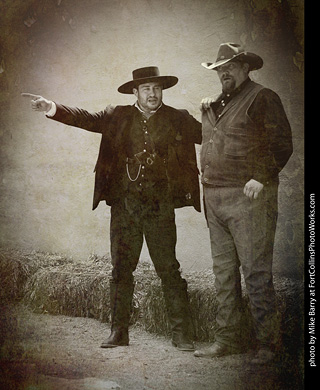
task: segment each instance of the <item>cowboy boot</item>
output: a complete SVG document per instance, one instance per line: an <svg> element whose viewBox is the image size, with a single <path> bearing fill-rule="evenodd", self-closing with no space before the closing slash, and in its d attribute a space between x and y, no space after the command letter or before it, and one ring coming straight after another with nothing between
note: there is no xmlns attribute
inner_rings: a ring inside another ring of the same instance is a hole
<svg viewBox="0 0 320 390"><path fill-rule="evenodd" d="M111 333L108 339L101 344L101 348L113 348L119 346L129 346L129 334L128 330L131 311L131 304L133 295L134 285L132 284L118 283L114 283L114 281L110 279L110 295L111 317Z"/></svg>
<svg viewBox="0 0 320 390"><path fill-rule="evenodd" d="M168 313L169 321L172 333L172 343L178 350L185 351L194 351L194 346L191 340L194 336L194 331L189 303L187 288L187 283L183 278L181 284L171 286L163 285L163 291Z"/></svg>

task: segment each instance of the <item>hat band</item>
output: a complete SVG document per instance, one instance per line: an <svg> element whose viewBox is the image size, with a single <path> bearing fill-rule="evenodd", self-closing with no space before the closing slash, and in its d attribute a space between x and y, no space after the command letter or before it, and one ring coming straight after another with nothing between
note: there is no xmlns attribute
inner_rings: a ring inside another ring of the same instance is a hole
<svg viewBox="0 0 320 390"><path fill-rule="evenodd" d="M155 77L159 77L160 75L160 73L158 67L147 67L145 68L137 69L132 72L133 78L133 80L147 78Z"/></svg>

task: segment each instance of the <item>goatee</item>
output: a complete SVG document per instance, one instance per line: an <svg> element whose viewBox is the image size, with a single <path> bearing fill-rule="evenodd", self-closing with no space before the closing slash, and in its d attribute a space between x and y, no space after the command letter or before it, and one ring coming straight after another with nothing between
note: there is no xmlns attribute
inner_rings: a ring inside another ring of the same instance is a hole
<svg viewBox="0 0 320 390"><path fill-rule="evenodd" d="M235 88L235 84L236 86L235 80L229 77L227 77L225 81L222 82L222 92L226 94L229 93L231 93Z"/></svg>

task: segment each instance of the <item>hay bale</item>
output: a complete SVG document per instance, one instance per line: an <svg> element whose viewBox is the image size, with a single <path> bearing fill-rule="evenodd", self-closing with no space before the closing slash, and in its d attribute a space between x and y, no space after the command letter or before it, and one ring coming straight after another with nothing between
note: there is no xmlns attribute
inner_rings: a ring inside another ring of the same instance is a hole
<svg viewBox="0 0 320 390"><path fill-rule="evenodd" d="M170 333L170 327L163 294L160 281L155 272L154 274L149 276L152 278L150 283L145 287L145 293L143 299L140 303L140 323L144 329L151 333L154 333L168 336Z"/></svg>
<svg viewBox="0 0 320 390"><path fill-rule="evenodd" d="M110 299L109 294L110 290L109 281L111 274L111 260L107 257L99 257L94 255L89 257L86 263L81 263L73 262L64 264L49 266L39 269L29 278L24 287L23 298L23 302L35 311L39 313L60 314L71 316L76 316L94 318L102 322L110 322ZM154 273L148 264L143 265L134 273L137 280L133 298L132 311L130 322L132 324L138 323L141 316L141 302L143 302L146 295L146 288L154 277Z"/></svg>
<svg viewBox="0 0 320 390"><path fill-rule="evenodd" d="M40 253L23 254L19 252L2 251L0 258L0 273L6 294L10 293L13 298L23 298L23 302L36 311L42 313L89 317L106 323L110 320L109 280L111 273L111 263L108 257L91 256L85 263L76 262L64 256ZM136 283L134 292L131 324L137 324L143 326L148 332L166 335L170 335L170 328L160 281L151 263L140 262L134 275ZM184 275L188 283L191 310L197 339L201 341L213 341L216 327L216 317L217 305L213 271L209 270L202 272L191 272ZM295 353L303 344L303 282L286 278L275 276L274 282L277 298L277 302L282 321L281 325L282 337L287 349ZM242 338L245 343L254 340L254 334L248 299L243 279L242 281L244 306L243 311Z"/></svg>
<svg viewBox="0 0 320 390"><path fill-rule="evenodd" d="M210 341L213 339L216 326L215 318L217 305L216 300L215 288L213 284L214 278L210 272L200 276L196 273L191 273L184 276L188 281L188 287L192 319L194 326L195 333L198 340L203 340ZM154 272L152 283L147 286L146 291L145 298L141 303L141 322L145 330L157 334L169 336L171 331L160 280Z"/></svg>
<svg viewBox="0 0 320 390"><path fill-rule="evenodd" d="M3 300L16 300L22 298L25 284L30 277L39 269L54 265L66 264L72 262L72 259L57 254L53 254L38 252L34 252L28 253L16 250L0 248L0 276L1 280L0 297Z"/></svg>
<svg viewBox="0 0 320 390"><path fill-rule="evenodd" d="M216 314L217 310L216 289L214 285L214 276L212 270L209 270L205 272L193 272L186 275L186 279L188 282L188 286L191 310L196 336L199 341L205 340L208 341L213 341L216 328Z"/></svg>
<svg viewBox="0 0 320 390"><path fill-rule="evenodd" d="M58 266L47 267L39 270L28 280L25 286L24 293L23 302L37 312L44 313L94 318L104 322L109 320L110 312L109 287L110 266L93 263L89 264L77 264L66 264Z"/></svg>
<svg viewBox="0 0 320 390"><path fill-rule="evenodd" d="M184 276L188 282L188 286L191 314L197 341L213 341L216 329L216 317L217 309L216 290L214 284L214 273L210 270L203 272L190 272ZM148 287L146 291L146 295L144 300L141 304L141 322L144 328L149 332L168 336L171 332L159 278L154 274L154 281ZM244 295L243 321L246 325L243 329L241 337L246 340L252 337L253 329L248 307L248 298Z"/></svg>
<svg viewBox="0 0 320 390"><path fill-rule="evenodd" d="M210 270L202 272L192 272L185 275L184 276L188 282L188 287L191 311L197 341L214 341L214 337L216 329L216 317L217 309L216 290L214 284L214 273ZM282 341L286 348L293 348L297 350L303 346L303 297L304 289L302 281L275 276L274 283L276 293L277 305L281 318L281 325ZM169 335L170 331L167 315L160 282L154 273L154 281L147 286L144 300L141 303L141 307L140 322L147 331L158 334ZM249 301L245 286L244 280L242 277L242 287L243 301L241 331L241 338L244 345L249 343L254 347L255 337L253 320L251 315ZM292 344L292 340L297 341Z"/></svg>

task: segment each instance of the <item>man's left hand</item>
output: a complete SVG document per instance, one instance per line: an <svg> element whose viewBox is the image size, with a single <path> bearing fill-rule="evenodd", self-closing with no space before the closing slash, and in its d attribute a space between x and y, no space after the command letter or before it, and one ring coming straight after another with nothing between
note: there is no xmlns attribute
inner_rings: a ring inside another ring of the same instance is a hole
<svg viewBox="0 0 320 390"><path fill-rule="evenodd" d="M203 98L200 104L200 109L201 111L205 111L209 109L211 105L215 100L213 97L206 97L208 98Z"/></svg>
<svg viewBox="0 0 320 390"><path fill-rule="evenodd" d="M243 191L245 195L251 199L257 199L258 195L262 190L264 186L263 184L253 179L250 179L246 184Z"/></svg>

